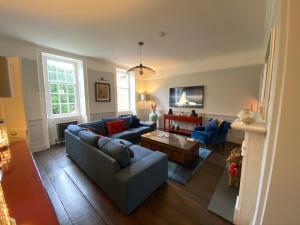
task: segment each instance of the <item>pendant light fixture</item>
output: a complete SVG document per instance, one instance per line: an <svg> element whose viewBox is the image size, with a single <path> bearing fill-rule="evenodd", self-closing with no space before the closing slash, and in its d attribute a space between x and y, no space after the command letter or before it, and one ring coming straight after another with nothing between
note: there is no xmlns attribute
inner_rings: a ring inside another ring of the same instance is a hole
<svg viewBox="0 0 300 225"><path fill-rule="evenodd" d="M136 74L138 73L140 75L151 74L155 74L156 72L154 70L149 67L143 65L142 62L142 48L144 44L144 42L139 42L138 44L140 47L140 64L136 66L133 67L126 72L135 72Z"/></svg>

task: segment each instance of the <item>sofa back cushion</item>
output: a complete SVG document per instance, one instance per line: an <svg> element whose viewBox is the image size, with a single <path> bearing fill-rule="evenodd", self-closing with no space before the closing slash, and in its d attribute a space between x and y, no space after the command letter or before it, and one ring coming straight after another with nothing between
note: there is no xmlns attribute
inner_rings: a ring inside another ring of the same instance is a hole
<svg viewBox="0 0 300 225"><path fill-rule="evenodd" d="M79 124L80 127L86 128L91 131L97 134L102 135L106 135L107 133L105 127L105 122L101 120L96 120L98 121L95 121L87 123Z"/></svg>
<svg viewBox="0 0 300 225"><path fill-rule="evenodd" d="M120 165L120 167L126 167L130 165L130 158L128 150L128 147L120 143L113 140L114 141L108 141L106 144L102 145L104 144L99 145L99 149L108 155L116 160L117 160Z"/></svg>
<svg viewBox="0 0 300 225"><path fill-rule="evenodd" d="M98 147L98 141L100 137L96 134L88 130L83 130L79 132L78 135L81 140L93 146Z"/></svg>
<svg viewBox="0 0 300 225"><path fill-rule="evenodd" d="M108 131L109 136L110 135L121 132L125 130L125 121L123 120L117 120L119 121L114 121L108 122L106 123Z"/></svg>
<svg viewBox="0 0 300 225"><path fill-rule="evenodd" d="M81 127L77 125L72 125L74 124L70 125L67 127L67 129L68 131L75 135L78 135L79 132L83 130L86 130L86 128Z"/></svg>
<svg viewBox="0 0 300 225"><path fill-rule="evenodd" d="M205 125L205 131L208 132L214 131L218 130L218 123L216 119L214 119L207 121L207 123Z"/></svg>

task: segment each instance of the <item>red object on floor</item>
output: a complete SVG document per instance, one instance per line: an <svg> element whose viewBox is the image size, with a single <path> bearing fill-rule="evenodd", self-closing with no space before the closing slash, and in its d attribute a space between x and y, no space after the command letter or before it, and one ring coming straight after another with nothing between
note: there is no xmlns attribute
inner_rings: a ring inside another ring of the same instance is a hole
<svg viewBox="0 0 300 225"><path fill-rule="evenodd" d="M3 179L1 183L10 216L15 219L17 224L40 225L60 225L51 202L43 185L41 179L30 151L27 145L26 141L18 141L10 145L11 161L5 169Z"/></svg>

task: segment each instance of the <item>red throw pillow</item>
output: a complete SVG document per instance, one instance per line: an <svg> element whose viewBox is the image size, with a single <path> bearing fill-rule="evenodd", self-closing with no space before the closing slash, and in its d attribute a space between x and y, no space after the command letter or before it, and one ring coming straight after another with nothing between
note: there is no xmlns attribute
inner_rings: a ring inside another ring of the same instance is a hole
<svg viewBox="0 0 300 225"><path fill-rule="evenodd" d="M125 121L123 120L117 120L119 121L115 121L107 122L107 125L108 131L110 135L113 134L124 131L125 129Z"/></svg>

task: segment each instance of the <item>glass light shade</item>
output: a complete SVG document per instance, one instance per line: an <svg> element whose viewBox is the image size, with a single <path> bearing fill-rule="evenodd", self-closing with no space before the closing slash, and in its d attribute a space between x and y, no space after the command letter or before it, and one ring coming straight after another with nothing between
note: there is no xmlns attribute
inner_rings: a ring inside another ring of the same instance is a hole
<svg viewBox="0 0 300 225"><path fill-rule="evenodd" d="M4 57L0 56L0 97L12 97L11 82L9 73L9 69L8 60Z"/></svg>

